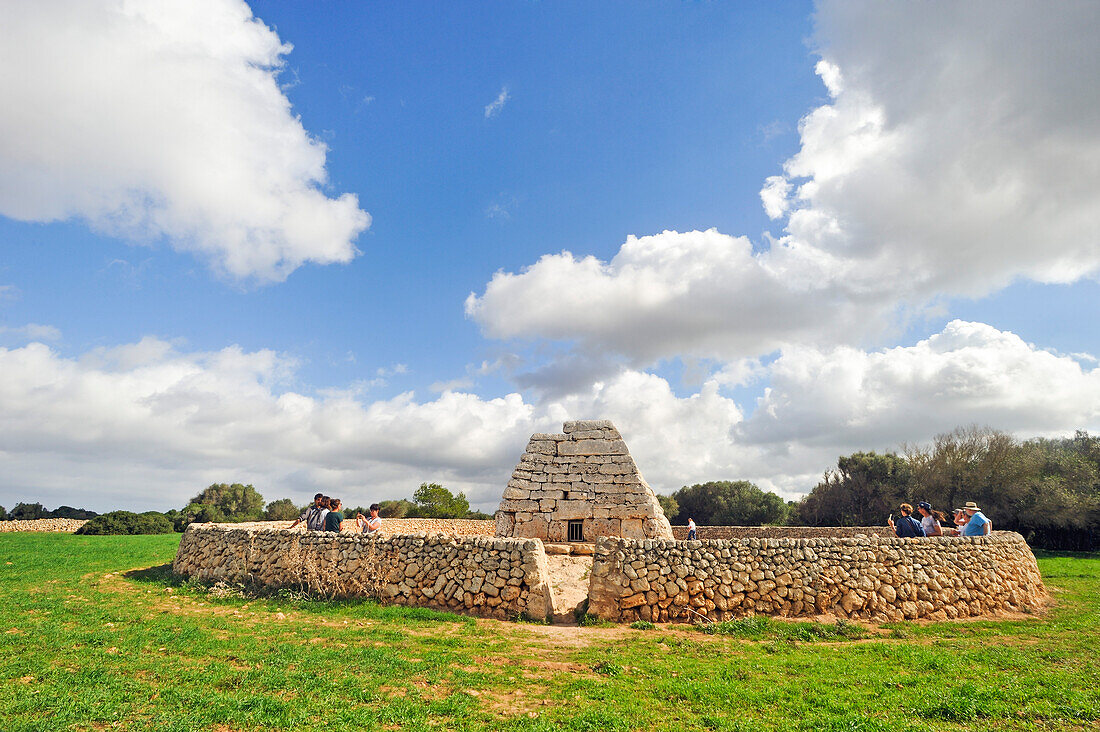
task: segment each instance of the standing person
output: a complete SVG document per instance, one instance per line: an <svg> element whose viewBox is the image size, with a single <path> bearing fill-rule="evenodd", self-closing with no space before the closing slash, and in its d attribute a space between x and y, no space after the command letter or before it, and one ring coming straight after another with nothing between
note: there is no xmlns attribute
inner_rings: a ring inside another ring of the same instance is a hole
<svg viewBox="0 0 1100 732"><path fill-rule="evenodd" d="M315 516L314 523L306 525L310 530L321 531L325 530L326 520L327 516L330 511L330 505L331 499L327 496L322 496L320 504L320 511Z"/></svg>
<svg viewBox="0 0 1100 732"><path fill-rule="evenodd" d="M341 512L342 506L341 500L337 498L330 498L330 512L326 513L324 531L340 532L343 516Z"/></svg>
<svg viewBox="0 0 1100 732"><path fill-rule="evenodd" d="M314 502L304 510L300 516L293 522L289 528L293 529L300 523L305 523L307 529L312 529L316 523L316 519L321 510L321 502L324 497L322 493L317 493L314 498Z"/></svg>
<svg viewBox="0 0 1100 732"><path fill-rule="evenodd" d="M379 535L382 523L379 517L380 505L374 502L369 508L370 518L364 517L361 513L357 515L357 522L363 534L370 536L374 536Z"/></svg>
<svg viewBox="0 0 1100 732"><path fill-rule="evenodd" d="M968 521L968 517L962 508L957 508L953 510L953 522L955 525L956 535L961 537L963 528L964 528Z"/></svg>
<svg viewBox="0 0 1100 732"><path fill-rule="evenodd" d="M697 538L697 534L696 525L693 518L689 517L688 526L688 540L694 540Z"/></svg>
<svg viewBox="0 0 1100 732"><path fill-rule="evenodd" d="M965 525L962 529L962 535L966 537L976 537L989 535L991 531L991 520L982 513L976 503L972 501L969 501L964 505L963 510L968 519Z"/></svg>
<svg viewBox="0 0 1100 732"><path fill-rule="evenodd" d="M922 501L918 505L918 510L921 515L921 524L925 537L939 536L943 536L942 523L947 521L946 516L941 512L933 510L930 503Z"/></svg>
<svg viewBox="0 0 1100 732"><path fill-rule="evenodd" d="M907 503L903 503L899 506L899 510L902 515L896 524L892 518L888 519L888 524L894 531L896 536L900 538L916 538L923 537L924 533L920 523L915 520L912 516L913 509L911 505Z"/></svg>

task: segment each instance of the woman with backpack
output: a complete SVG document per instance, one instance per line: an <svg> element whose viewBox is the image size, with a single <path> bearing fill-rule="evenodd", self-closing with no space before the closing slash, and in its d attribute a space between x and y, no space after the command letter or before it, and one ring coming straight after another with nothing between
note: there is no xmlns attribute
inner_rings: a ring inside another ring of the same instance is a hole
<svg viewBox="0 0 1100 732"><path fill-rule="evenodd" d="M896 536L900 538L916 538L925 536L921 524L911 516L913 509L911 505L907 503L902 503L898 509L902 515L895 525L892 516L888 519L888 524L894 531Z"/></svg>

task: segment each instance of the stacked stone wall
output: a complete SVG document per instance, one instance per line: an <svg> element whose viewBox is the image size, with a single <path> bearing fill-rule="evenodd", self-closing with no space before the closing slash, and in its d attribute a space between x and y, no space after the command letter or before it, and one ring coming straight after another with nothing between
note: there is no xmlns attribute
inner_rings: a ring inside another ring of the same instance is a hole
<svg viewBox="0 0 1100 732"><path fill-rule="evenodd" d="M495 528L494 520L454 519L411 518L396 519L383 518L381 532L386 535L425 533L433 534L440 533L452 536L493 536ZM275 530L289 527L292 521L276 521L246 522L233 525L239 527ZM341 532L356 533L361 532L353 515L344 519L341 525ZM295 530L306 531L304 525L300 524Z"/></svg>
<svg viewBox="0 0 1100 732"><path fill-rule="evenodd" d="M589 612L608 620L694 621L699 613L714 621L755 614L796 617L826 614L881 622L920 618L934 620L1034 611L1043 605L1046 595L1034 556L1021 536L1014 532L995 532L987 538L940 537L913 539L873 536L842 538L743 538L727 540L674 541L601 538L597 543L590 590Z"/></svg>
<svg viewBox="0 0 1100 732"><path fill-rule="evenodd" d="M858 527L803 527L781 526L708 526L698 525L696 538L700 540L713 539L768 538L840 538L860 535L890 537L896 536L888 526ZM685 526L671 526L674 539L687 541L689 529Z"/></svg>
<svg viewBox="0 0 1100 732"><path fill-rule="evenodd" d="M532 436L504 491L496 517L496 535L501 536L530 537L555 542L567 541L569 521L581 521L583 541L590 542L601 536L622 536L636 539L672 537L671 529L654 493L642 476L618 430L609 420L566 421L560 434L537 433Z"/></svg>
<svg viewBox="0 0 1100 732"><path fill-rule="evenodd" d="M58 532L73 533L85 524L88 520L80 519L68 519L60 518L58 519L16 520L0 521L0 533L11 532Z"/></svg>
<svg viewBox="0 0 1100 732"><path fill-rule="evenodd" d="M541 542L518 539L432 535L424 534L372 537L349 533L292 531L263 525L215 524L192 524L184 533L172 567L177 574L209 581L250 582L277 588L296 588L331 597L372 597L387 603L428 607L501 619L522 614L542 619L552 612L547 560Z"/></svg>

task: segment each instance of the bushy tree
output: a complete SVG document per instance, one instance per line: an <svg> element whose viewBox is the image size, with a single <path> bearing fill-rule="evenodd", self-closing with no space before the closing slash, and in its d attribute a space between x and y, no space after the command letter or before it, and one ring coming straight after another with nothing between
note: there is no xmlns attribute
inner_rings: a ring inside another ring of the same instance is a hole
<svg viewBox="0 0 1100 732"><path fill-rule="evenodd" d="M79 509L66 505L62 505L52 511L48 511L48 518L79 519L90 519L100 515L96 512L84 509Z"/></svg>
<svg viewBox="0 0 1100 732"><path fill-rule="evenodd" d="M404 518L415 513L417 507L414 503L406 499L398 500L385 500L379 502L380 509L378 514L383 518ZM363 510L363 515L369 515L369 511Z"/></svg>
<svg viewBox="0 0 1100 732"><path fill-rule="evenodd" d="M7 512L5 508L2 506L0 506L0 520L7 520L8 518Z"/></svg>
<svg viewBox="0 0 1100 732"><path fill-rule="evenodd" d="M40 502L32 503L18 502L14 507L10 513L11 520L34 520L47 518L47 513Z"/></svg>
<svg viewBox="0 0 1100 732"><path fill-rule="evenodd" d="M96 517L90 520L75 533L85 535L128 535L173 533L172 523L162 514L152 511L139 514L127 511L114 511Z"/></svg>
<svg viewBox="0 0 1100 732"><path fill-rule="evenodd" d="M300 515L300 511L289 498L282 498L267 504L264 513L264 519L271 521L275 521L294 520Z"/></svg>
<svg viewBox="0 0 1100 732"><path fill-rule="evenodd" d="M178 529L182 530L188 523L257 521L263 519L264 499L251 484L245 485L237 483L231 484L213 484L194 497L180 513L175 522Z"/></svg>
<svg viewBox="0 0 1100 732"><path fill-rule="evenodd" d="M470 511L469 503L463 492L456 495L442 485L433 483L422 483L413 496L415 504L415 516L429 518L465 518Z"/></svg>
<svg viewBox="0 0 1100 732"><path fill-rule="evenodd" d="M912 471L906 458L893 453L862 452L838 458L837 470L827 472L821 482L798 504L792 517L795 523L817 526L860 526L884 524L890 512L896 513L898 504L909 499L912 477Z"/></svg>
<svg viewBox="0 0 1100 732"><path fill-rule="evenodd" d="M794 509L794 522L812 525L880 525L901 501L915 504L923 499L946 512L974 500L994 522L994 528L1020 531L1032 544L1046 548L1091 550L1100 543L1100 439L1079 431L1072 438L1020 441L998 430L972 426L939 435L927 446L906 446L904 456L860 453L838 459L838 469L830 472Z"/></svg>
<svg viewBox="0 0 1100 732"><path fill-rule="evenodd" d="M749 481L712 481L681 488L672 495L679 508L674 523L684 525L691 517L700 525L721 526L737 525L750 526L783 523L787 514L787 505L777 494L763 491Z"/></svg>

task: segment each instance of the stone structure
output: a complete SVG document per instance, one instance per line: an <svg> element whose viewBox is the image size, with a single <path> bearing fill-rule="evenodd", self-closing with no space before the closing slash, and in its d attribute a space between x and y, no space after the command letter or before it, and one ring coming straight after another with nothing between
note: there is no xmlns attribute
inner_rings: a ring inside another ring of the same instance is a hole
<svg viewBox="0 0 1100 732"><path fill-rule="evenodd" d="M910 539L864 535L847 538L745 538L726 540L672 541L649 540L641 542L610 538L598 540L591 577L588 611L604 619L625 622L637 620L692 622L701 615L715 621L748 615L808 616L825 613L880 622L919 618L936 620L1037 610L1047 598L1034 556L1022 536L1014 532L997 532L982 538L941 537Z"/></svg>
<svg viewBox="0 0 1100 732"><path fill-rule="evenodd" d="M553 612L547 560L541 542L531 540L418 534L375 538L352 533L295 531L258 524L191 524L184 533L172 567L177 574L209 581L250 582L273 587L292 587L331 597L372 597L387 603L429 607L476 615L503 618L525 615L543 620Z"/></svg>
<svg viewBox="0 0 1100 732"><path fill-rule="evenodd" d="M642 477L619 432L609 420L565 421L562 434L535 433L531 438L504 492L496 517L497 536L534 538L554 542L577 541L591 542L604 535L641 540L649 538L672 539L671 528L652 490Z"/></svg>

